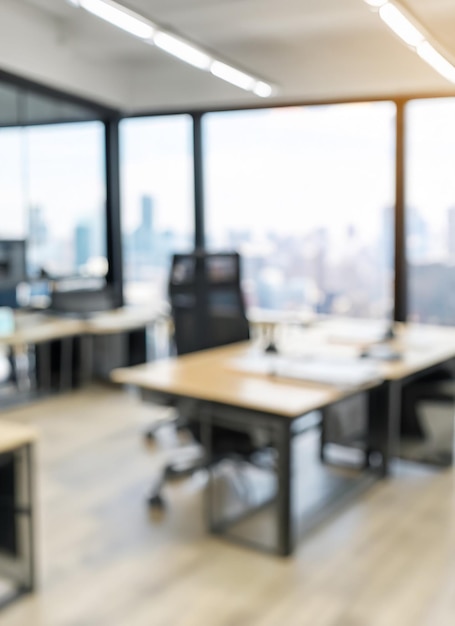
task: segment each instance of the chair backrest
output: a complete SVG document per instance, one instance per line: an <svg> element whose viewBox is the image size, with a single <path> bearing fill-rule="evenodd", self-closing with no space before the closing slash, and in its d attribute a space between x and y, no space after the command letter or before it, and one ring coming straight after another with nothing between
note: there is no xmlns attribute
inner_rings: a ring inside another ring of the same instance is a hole
<svg viewBox="0 0 455 626"><path fill-rule="evenodd" d="M220 253L209 253L200 251L189 254L175 254L173 257L169 281L169 295L174 325L174 336L177 353L182 354L242 341L249 339L249 327L240 283L241 271L239 254L234 252Z"/></svg>

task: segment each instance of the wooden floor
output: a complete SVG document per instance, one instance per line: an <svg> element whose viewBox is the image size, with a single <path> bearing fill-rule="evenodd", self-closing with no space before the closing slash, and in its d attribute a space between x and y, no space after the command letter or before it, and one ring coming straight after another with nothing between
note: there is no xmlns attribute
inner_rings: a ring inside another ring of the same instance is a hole
<svg viewBox="0 0 455 626"><path fill-rule="evenodd" d="M306 538L292 559L282 560L237 547L205 534L201 517L201 475L168 489L169 509L164 523L151 520L143 500L148 486L164 456L145 447L140 434L151 420L154 410L140 404L135 397L119 390L94 388L87 391L62 396L1 414L8 418L36 425L41 433L39 456L40 527L42 584L39 592L1 611L0 626L374 626L453 626L455 622L455 499L453 471L400 470L396 479L378 484L353 504Z"/></svg>

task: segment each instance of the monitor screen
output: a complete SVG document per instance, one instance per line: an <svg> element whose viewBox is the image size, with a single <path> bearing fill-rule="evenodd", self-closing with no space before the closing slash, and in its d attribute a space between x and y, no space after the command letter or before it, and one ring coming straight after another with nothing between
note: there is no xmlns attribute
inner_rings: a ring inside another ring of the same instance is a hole
<svg viewBox="0 0 455 626"><path fill-rule="evenodd" d="M26 280L27 276L26 265L25 241L21 240L0 240L0 290L5 290L13 288L21 282Z"/></svg>

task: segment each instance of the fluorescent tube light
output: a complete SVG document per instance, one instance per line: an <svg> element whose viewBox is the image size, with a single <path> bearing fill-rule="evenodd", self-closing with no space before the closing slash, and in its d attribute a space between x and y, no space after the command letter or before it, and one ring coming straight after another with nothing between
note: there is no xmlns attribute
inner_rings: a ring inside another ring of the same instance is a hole
<svg viewBox="0 0 455 626"><path fill-rule="evenodd" d="M373 7L377 7L377 8L387 3L389 1L387 0L364 0L366 3L367 4Z"/></svg>
<svg viewBox="0 0 455 626"><path fill-rule="evenodd" d="M119 28L126 31L135 36L145 40L152 38L156 29L151 23L141 18L133 12L111 0L79 0L79 5L89 12Z"/></svg>
<svg viewBox="0 0 455 626"><path fill-rule="evenodd" d="M455 83L455 67L427 41L423 41L417 48L417 52L419 56L441 75L452 83Z"/></svg>
<svg viewBox="0 0 455 626"><path fill-rule="evenodd" d="M206 53L199 49L172 35L160 31L155 34L153 38L153 42L157 47L187 63L192 65L200 69L208 70L213 59Z"/></svg>
<svg viewBox="0 0 455 626"><path fill-rule="evenodd" d="M381 18L393 32L401 38L405 43L413 48L421 58L442 76L451 82L455 84L455 66L428 41L424 29L420 29L420 25L414 19L414 24L396 5L395 0L393 3L388 0L363 0L369 5L373 7L379 7L379 14Z"/></svg>
<svg viewBox="0 0 455 626"><path fill-rule="evenodd" d="M270 97L271 96L273 92L273 88L268 84L262 81L257 81L253 89L253 92L258 96L264 98Z"/></svg>
<svg viewBox="0 0 455 626"><path fill-rule="evenodd" d="M389 2L379 7L379 14L381 18L393 32L397 35L407 44L413 47L417 47L426 38L396 6Z"/></svg>
<svg viewBox="0 0 455 626"><path fill-rule="evenodd" d="M245 90L253 90L256 82L254 78L247 74L227 64L220 61L213 61L210 67L211 73L215 76Z"/></svg>
<svg viewBox="0 0 455 626"><path fill-rule="evenodd" d="M187 41L182 37L169 32L164 28L129 9L114 0L65 0L70 4L83 9L121 29L143 40L148 44L155 45L164 51L199 69L211 72L215 76L224 80L242 89L249 91L262 98L270 97L275 89L265 82L213 57L211 53Z"/></svg>

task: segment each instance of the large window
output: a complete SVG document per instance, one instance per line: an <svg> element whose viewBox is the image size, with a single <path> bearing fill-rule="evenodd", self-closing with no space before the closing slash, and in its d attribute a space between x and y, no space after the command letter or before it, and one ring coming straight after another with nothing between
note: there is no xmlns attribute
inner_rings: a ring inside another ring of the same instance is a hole
<svg viewBox="0 0 455 626"><path fill-rule="evenodd" d="M31 127L24 130L26 141L25 155L27 172L26 177L30 231L28 243L29 249L29 260L32 272L42 268L52 275L63 275L80 274L88 276L104 276L107 270L106 251L106 232L103 124L97 122Z"/></svg>
<svg viewBox="0 0 455 626"><path fill-rule="evenodd" d="M194 243L194 224L192 136L192 120L188 115L130 119L121 122L122 210L122 228L124 259L125 295L127 301L158 301L165 298L170 256L174 251L186 251L192 248Z"/></svg>
<svg viewBox="0 0 455 626"><path fill-rule="evenodd" d="M455 99L445 98L413 101L406 106L406 235L406 249L408 265L408 315L411 320L430 323L455 324L455 185L454 181L455 161Z"/></svg>
<svg viewBox="0 0 455 626"><path fill-rule="evenodd" d="M38 275L43 271L52 276L84 275L89 276L104 276L107 269L106 250L105 178L103 126L100 122L81 123L4 129L0 129L0 209L2 217L0 227L0 238L26 238L28 270L31 275Z"/></svg>
<svg viewBox="0 0 455 626"><path fill-rule="evenodd" d="M301 107L211 114L204 116L207 243L211 249L236 248L242 253L244 261L245 290L249 306L278 309L309 309L321 312L373 317L389 316L392 310L394 170L395 106L390 102L310 107Z"/></svg>

